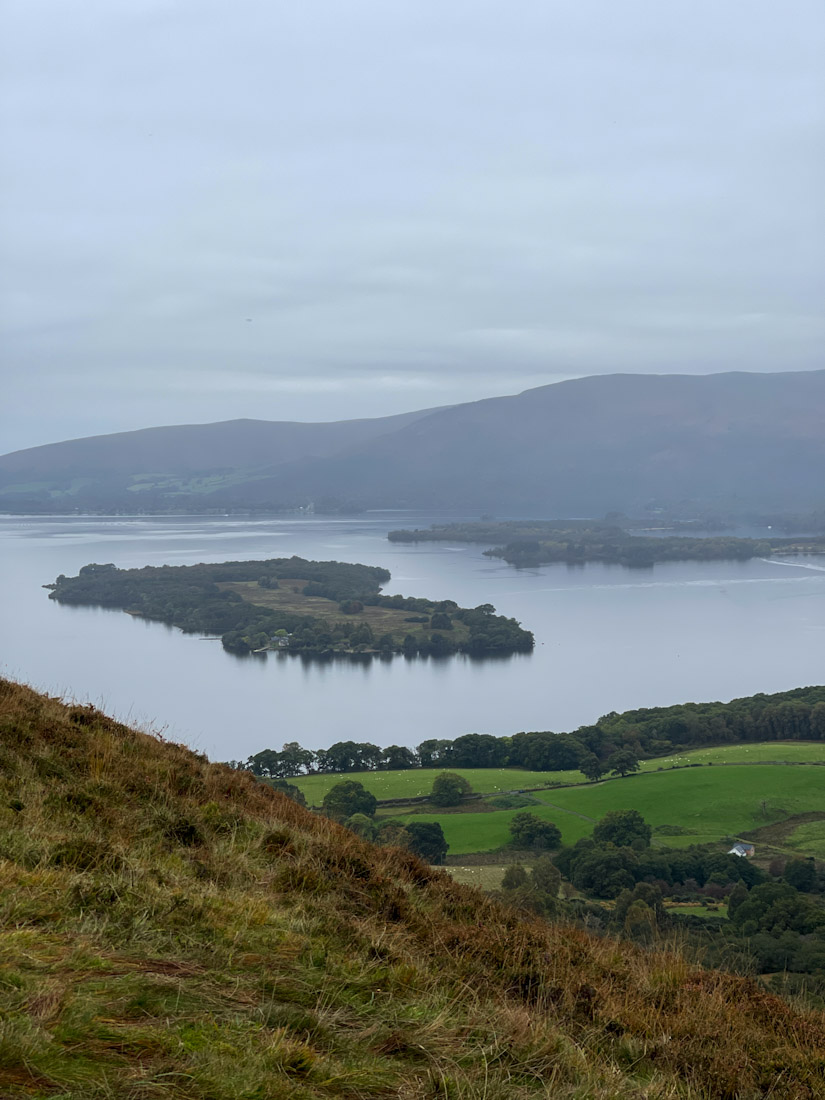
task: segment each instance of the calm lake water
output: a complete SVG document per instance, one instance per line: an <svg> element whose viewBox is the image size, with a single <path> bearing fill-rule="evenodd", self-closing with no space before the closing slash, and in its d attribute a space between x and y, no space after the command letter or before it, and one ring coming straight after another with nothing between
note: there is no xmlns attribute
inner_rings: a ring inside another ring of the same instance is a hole
<svg viewBox="0 0 825 1100"><path fill-rule="evenodd" d="M571 730L612 710L741 696L824 682L825 673L825 556L768 561L661 564L643 572L616 566L548 566L524 572L483 556L483 547L442 544L389 544L385 533L394 527L426 526L440 517L408 513L372 513L354 518L50 517L0 517L0 606L2 610L2 674L44 690L94 704L123 719L157 729L218 759L239 758L292 739L314 749L342 739L413 745L428 737L454 737L471 731L504 734L536 729ZM120 567L256 559L292 555L382 565L393 573L385 592L453 599L466 607L492 601L499 612L519 619L536 637L535 653L495 661L396 659L366 665L305 663L295 657L234 658L220 644L115 611L66 607L49 600L42 585L89 562L113 562Z"/></svg>

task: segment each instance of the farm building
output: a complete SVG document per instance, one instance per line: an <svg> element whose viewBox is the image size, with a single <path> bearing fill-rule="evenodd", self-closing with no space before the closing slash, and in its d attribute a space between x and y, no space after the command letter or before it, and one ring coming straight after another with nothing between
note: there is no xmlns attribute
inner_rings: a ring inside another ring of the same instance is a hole
<svg viewBox="0 0 825 1100"><path fill-rule="evenodd" d="M748 843L738 842L733 845L728 854L731 854L746 858L752 858L755 854L755 849L753 845Z"/></svg>

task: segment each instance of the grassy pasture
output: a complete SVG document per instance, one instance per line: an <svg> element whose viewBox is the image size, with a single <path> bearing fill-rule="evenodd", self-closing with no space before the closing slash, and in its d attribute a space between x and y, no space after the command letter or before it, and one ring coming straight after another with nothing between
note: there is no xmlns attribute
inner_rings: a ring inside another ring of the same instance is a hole
<svg viewBox="0 0 825 1100"><path fill-rule="evenodd" d="M786 842L787 846L797 851L802 855L813 856L820 859L825 860L825 819L801 824L788 838ZM825 802L824 797L821 804Z"/></svg>
<svg viewBox="0 0 825 1100"><path fill-rule="evenodd" d="M260 588L257 581L223 582L218 585L221 589L235 592L247 602L275 610L316 617L332 625L341 622L358 624L367 622L377 638L386 633L392 634L395 641L400 644L408 633L417 639L433 633L429 623L415 623L405 621L410 617L417 617L426 613L400 609L366 605L361 612L345 616L340 610L338 601L324 597L303 595L303 589L308 581L296 578L287 578L280 581L277 589ZM468 628L456 619L448 635L458 643L465 642L469 636Z"/></svg>
<svg viewBox="0 0 825 1100"><path fill-rule="evenodd" d="M773 741L748 744L738 744L686 751L642 763L642 771L655 771L660 767L666 768L697 763L701 764L750 763L775 762L808 763L825 762L825 742L787 741Z"/></svg>
<svg viewBox="0 0 825 1100"><path fill-rule="evenodd" d="M475 792L490 794L549 784L584 783L586 778L578 771L541 772L502 768L435 768L337 774L326 774L296 777L288 780L301 788L310 803L318 805L331 787L343 780L354 779L361 783L379 799L385 799L423 796L430 793L435 777L443 770L453 771L467 778Z"/></svg>
<svg viewBox="0 0 825 1100"><path fill-rule="evenodd" d="M676 847L719 840L801 813L823 808L823 775L817 767L758 766L734 765L729 767L674 770L539 793L543 804L530 809L543 820L553 821L560 829L567 845L590 833L594 823L610 810L637 809L651 825L672 824L695 830L692 835L658 837L660 844ZM440 821L453 856L474 852L496 850L509 840L508 825L516 810L490 814L417 814L416 820Z"/></svg>
<svg viewBox="0 0 825 1100"><path fill-rule="evenodd" d="M825 743L784 741L726 746L688 751L643 762L640 770L645 773L698 764L762 763L769 761L786 761L790 763L825 763ZM317 775L297 777L290 780L302 789L310 803L318 805L331 787L343 779L354 779L360 782L379 799L416 797L428 794L435 777L443 768ZM487 769L471 768L448 768L468 778L474 791L485 794L528 788L579 785L587 781L580 771L534 771L512 768ZM825 771L821 778L825 787Z"/></svg>

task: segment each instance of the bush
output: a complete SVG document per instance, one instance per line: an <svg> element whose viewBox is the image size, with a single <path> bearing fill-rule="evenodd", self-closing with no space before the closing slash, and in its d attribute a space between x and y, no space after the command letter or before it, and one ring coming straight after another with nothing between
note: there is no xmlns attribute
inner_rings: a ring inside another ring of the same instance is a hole
<svg viewBox="0 0 825 1100"><path fill-rule="evenodd" d="M519 864L512 864L506 870L503 876L501 884L502 889L508 891L522 888L528 885L528 875L524 867Z"/></svg>
<svg viewBox="0 0 825 1100"><path fill-rule="evenodd" d="M430 796L430 800L436 805L444 807L458 805L463 799L466 794L472 793L471 785L467 779L454 772L442 772L435 778Z"/></svg>
<svg viewBox="0 0 825 1100"><path fill-rule="evenodd" d="M527 812L516 814L509 825L513 844L519 847L527 847L545 849L554 849L559 847L561 843L561 832L555 824L543 821L534 814Z"/></svg>
<svg viewBox="0 0 825 1100"><path fill-rule="evenodd" d="M433 864L442 864L449 849L441 827L439 823L410 822L405 827L410 839L407 844L415 854Z"/></svg>
<svg viewBox="0 0 825 1100"><path fill-rule="evenodd" d="M377 807L377 800L373 794L365 789L361 783L353 780L347 780L334 785L323 798L322 805L324 812L330 817L341 822L356 814L363 814L369 817L373 816Z"/></svg>
<svg viewBox="0 0 825 1100"><path fill-rule="evenodd" d="M592 833L594 842L599 845L613 844L617 847L649 847L652 833L651 826L646 823L640 813L635 810L609 811L597 824Z"/></svg>

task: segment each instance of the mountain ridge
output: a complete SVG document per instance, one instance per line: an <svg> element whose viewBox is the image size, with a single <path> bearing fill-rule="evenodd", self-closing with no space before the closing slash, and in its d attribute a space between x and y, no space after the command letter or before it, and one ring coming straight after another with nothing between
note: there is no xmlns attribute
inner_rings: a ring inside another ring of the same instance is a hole
<svg viewBox="0 0 825 1100"><path fill-rule="evenodd" d="M509 395L389 417L313 424L243 420L148 429L46 445L0 457L0 506L18 511L31 504L61 509L129 506L149 511L175 508L287 509L329 499L363 508L408 507L546 515L597 515L612 511L637 513L650 508L741 511L758 508L786 511L822 506L825 496L825 370L764 374L739 371L707 375L599 375L559 382Z"/></svg>

